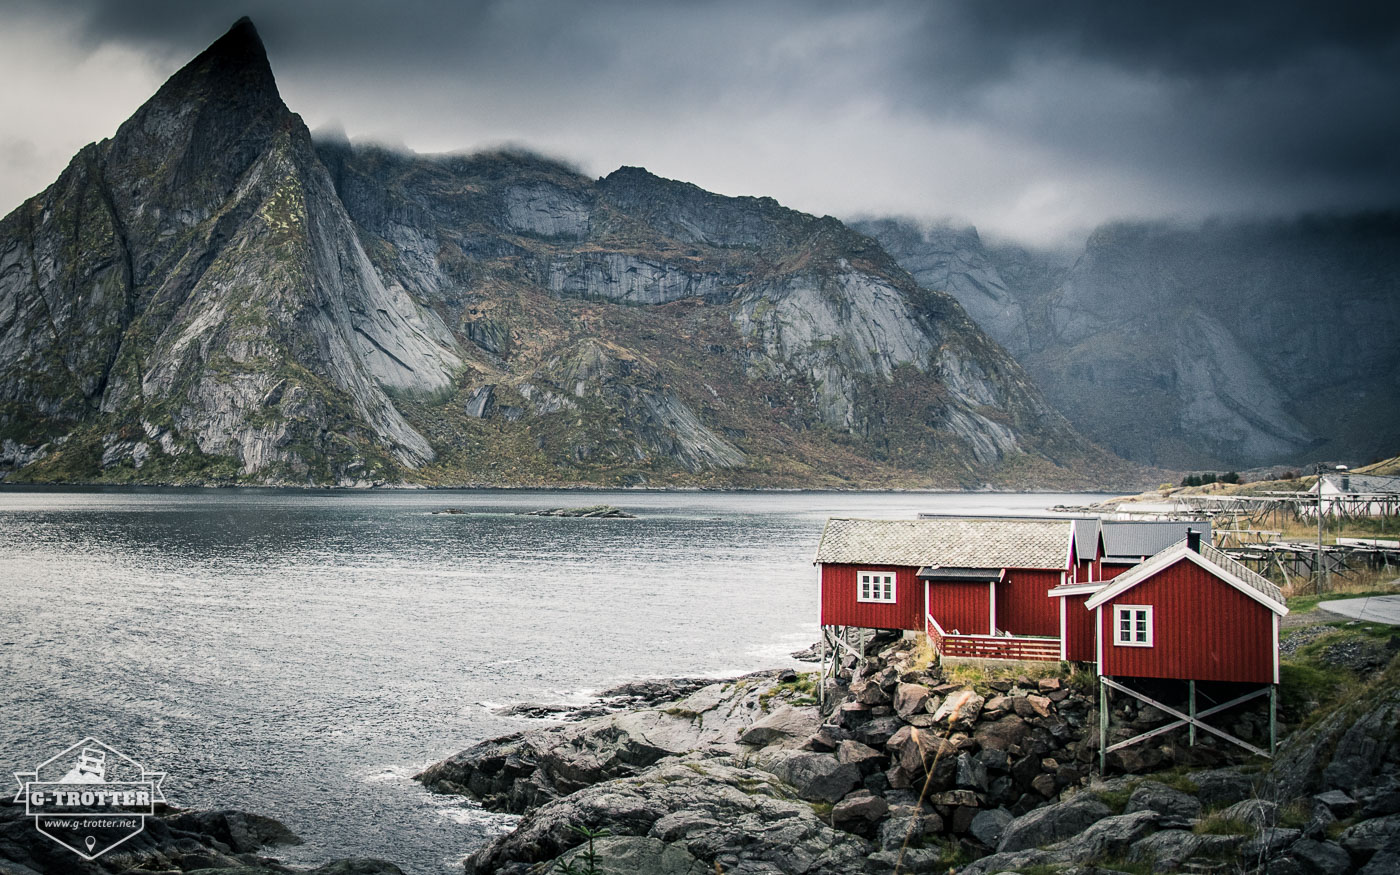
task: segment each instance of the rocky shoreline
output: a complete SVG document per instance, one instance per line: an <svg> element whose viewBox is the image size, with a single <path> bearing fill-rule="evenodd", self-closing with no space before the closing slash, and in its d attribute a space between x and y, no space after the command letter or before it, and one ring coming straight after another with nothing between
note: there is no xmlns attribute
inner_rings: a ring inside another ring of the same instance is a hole
<svg viewBox="0 0 1400 875"><path fill-rule="evenodd" d="M90 862L38 832L32 818L25 816L25 808L6 799L0 802L0 872L4 875L39 875L43 873L64 873L68 875L114 875L118 873L187 873L217 870L249 875L404 875L396 865L380 859L363 858L335 860L313 869L288 867L260 852L267 848L301 844L301 839L280 822L268 817L235 810L199 811L170 808L147 818L141 833Z"/></svg>
<svg viewBox="0 0 1400 875"><path fill-rule="evenodd" d="M986 677L942 672L907 641L877 643L860 666L851 660L819 709L812 676L771 670L721 682L653 682L650 705L536 728L476 744L416 776L430 791L468 796L489 809L523 815L516 829L474 852L464 864L467 875L523 875L577 863L585 841L578 828L607 832L594 842L600 871L612 873L760 873L959 872L976 875L1029 868L1176 871L1361 872L1367 875L1400 870L1400 772L1392 742L1400 736L1400 694L1387 685L1356 714L1336 715L1292 737L1267 772L1209 741L1190 748L1170 734L1113 757L1107 780L1095 775L1098 744L1096 702L1082 676ZM1115 741L1160 723L1165 714L1114 703Z"/></svg>

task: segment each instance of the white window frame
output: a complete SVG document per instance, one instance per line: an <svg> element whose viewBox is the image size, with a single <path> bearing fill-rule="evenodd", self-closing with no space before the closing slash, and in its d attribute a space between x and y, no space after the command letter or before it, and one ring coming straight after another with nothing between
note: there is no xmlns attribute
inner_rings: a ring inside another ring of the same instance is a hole
<svg viewBox="0 0 1400 875"><path fill-rule="evenodd" d="M1154 647L1154 638L1153 605L1113 605L1113 641L1116 646L1133 647ZM1145 640L1137 640L1137 633L1141 631L1137 628L1139 612L1144 615L1142 619L1145 623ZM1130 617L1131 628L1126 639L1122 626L1124 615Z"/></svg>
<svg viewBox="0 0 1400 875"><path fill-rule="evenodd" d="M856 584L857 601L865 603L893 604L897 602L897 577L895 572L863 570L858 570ZM886 591L880 594L881 589Z"/></svg>

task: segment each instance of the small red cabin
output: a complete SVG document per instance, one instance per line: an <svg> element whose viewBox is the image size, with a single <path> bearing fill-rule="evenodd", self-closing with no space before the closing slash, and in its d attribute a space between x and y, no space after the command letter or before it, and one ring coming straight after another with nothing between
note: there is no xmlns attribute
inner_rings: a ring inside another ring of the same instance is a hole
<svg viewBox="0 0 1400 875"><path fill-rule="evenodd" d="M1059 660L1059 605L1047 591L1063 583L1073 562L1075 529L1070 519L926 517L915 520L829 520L816 559L821 568L822 626L915 630L927 633L945 655L1002 658Z"/></svg>
<svg viewBox="0 0 1400 875"><path fill-rule="evenodd" d="M1092 612L1096 640L1098 675L1110 677L1162 678L1264 684L1278 683L1278 619L1288 612L1278 587L1221 552L1192 538L1161 552L1118 576L1085 601L1086 612Z"/></svg>

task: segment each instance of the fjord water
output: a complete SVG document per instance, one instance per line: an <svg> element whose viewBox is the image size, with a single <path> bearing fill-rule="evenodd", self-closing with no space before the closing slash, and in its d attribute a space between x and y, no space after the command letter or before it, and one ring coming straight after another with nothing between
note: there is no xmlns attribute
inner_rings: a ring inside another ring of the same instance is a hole
<svg viewBox="0 0 1400 875"><path fill-rule="evenodd" d="M11 490L0 489L0 768L26 770L89 734L168 776L164 786L171 803L189 807L237 807L277 817L306 839L304 847L269 851L289 862L315 862L335 856L378 856L418 873L454 872L461 857L512 823L449 797L433 797L409 778L422 767L484 739L532 725L491 714L490 705L519 701L583 701L591 691L646 676L719 676L791 664L786 654L817 640L817 596L812 558L827 516L906 517L921 511L1032 514L1058 503L1083 503L1087 496L881 493L592 493L535 491ZM524 517L523 510L610 503L637 515L637 520Z"/></svg>

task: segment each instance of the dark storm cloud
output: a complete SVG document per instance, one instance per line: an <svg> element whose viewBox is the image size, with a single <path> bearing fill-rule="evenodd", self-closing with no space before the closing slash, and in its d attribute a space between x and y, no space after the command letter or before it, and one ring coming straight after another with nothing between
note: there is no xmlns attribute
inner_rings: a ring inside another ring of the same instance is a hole
<svg viewBox="0 0 1400 875"><path fill-rule="evenodd" d="M246 13L259 25L289 104L314 123L340 117L353 136L400 137L416 148L474 147L510 138L570 156L597 173L635 162L730 193L768 193L813 212L959 214L1006 233L1044 241L1116 215L1179 216L1391 206L1400 201L1400 162L1395 145L1400 88L1400 7L1368 3L1140 3L1016 0L935 3L895 0L867 3L711 0L693 2L365 0L178 2L174 0L12 0L8 5L32 18L61 17L88 47L124 44L170 71Z"/></svg>

